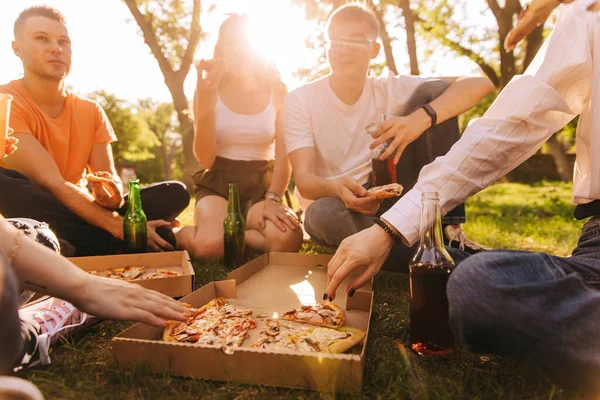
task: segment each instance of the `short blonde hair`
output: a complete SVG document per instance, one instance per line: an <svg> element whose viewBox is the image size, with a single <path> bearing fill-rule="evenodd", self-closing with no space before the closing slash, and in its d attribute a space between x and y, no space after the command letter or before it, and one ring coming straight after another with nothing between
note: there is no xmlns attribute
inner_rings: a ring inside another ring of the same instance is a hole
<svg viewBox="0 0 600 400"><path fill-rule="evenodd" d="M363 3L361 2L353 2L344 5L336 9L329 18L327 24L327 33L330 37L332 25L351 22L364 24L369 28L372 38L376 39L379 35L380 25L376 15L374 11Z"/></svg>

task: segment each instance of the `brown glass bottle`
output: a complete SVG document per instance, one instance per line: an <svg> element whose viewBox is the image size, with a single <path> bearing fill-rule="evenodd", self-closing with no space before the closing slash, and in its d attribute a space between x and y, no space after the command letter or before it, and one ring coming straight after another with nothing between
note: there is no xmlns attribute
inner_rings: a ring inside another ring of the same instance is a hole
<svg viewBox="0 0 600 400"><path fill-rule="evenodd" d="M123 218L123 234L127 252L132 253L143 253L147 252L147 219L142 207L140 189L138 180L131 180L129 184L129 190L127 210Z"/></svg>
<svg viewBox="0 0 600 400"><path fill-rule="evenodd" d="M246 226L244 217L241 210L237 183L229 183L229 189L228 210L223 224L224 232L224 263L238 267L242 265L244 259L245 245L245 234Z"/></svg>
<svg viewBox="0 0 600 400"><path fill-rule="evenodd" d="M387 149L393 138L392 138L376 147L376 148L372 150L372 176L373 186L380 186L397 182L396 177L396 170L392 157L381 161L379 158ZM386 113L384 109L377 109L377 118L376 123L372 125L372 129L368 130L371 136L386 120Z"/></svg>
<svg viewBox="0 0 600 400"><path fill-rule="evenodd" d="M420 355L444 355L453 351L454 341L449 325L449 310L446 287L450 274L455 267L454 262L444 247L442 233L441 214L438 193L423 193L422 198L423 205L421 218L420 235L420 243L409 265L410 275L410 340L412 349Z"/></svg>

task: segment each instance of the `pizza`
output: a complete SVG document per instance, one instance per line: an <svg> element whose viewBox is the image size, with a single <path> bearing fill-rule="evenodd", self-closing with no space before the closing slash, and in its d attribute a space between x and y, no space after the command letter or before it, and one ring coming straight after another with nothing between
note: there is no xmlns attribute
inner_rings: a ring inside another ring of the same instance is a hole
<svg viewBox="0 0 600 400"><path fill-rule="evenodd" d="M403 189L402 185L395 183L385 185L373 187L367 190L367 196L373 196L379 199L385 199L397 197L401 195Z"/></svg>
<svg viewBox="0 0 600 400"><path fill-rule="evenodd" d="M145 272L145 267L137 266L128 266L119 268L109 269L103 272L107 278L117 279L129 281L137 279ZM98 276L99 274L97 270L88 271L89 274Z"/></svg>
<svg viewBox="0 0 600 400"><path fill-rule="evenodd" d="M320 326L337 328L343 326L345 322L345 312L332 302L325 302L324 304L320 304L303 306L287 312L281 316L281 319L298 322L301 322Z"/></svg>
<svg viewBox="0 0 600 400"><path fill-rule="evenodd" d="M258 348L275 350L277 349L310 352L318 352L343 353L362 341L365 336L365 332L354 328L343 328L335 329L323 327L308 326L285 322L274 319L268 319L265 326L261 332L258 340L250 346L253 348Z"/></svg>
<svg viewBox="0 0 600 400"><path fill-rule="evenodd" d="M98 171L94 173L86 175L86 179L89 181L96 182L100 182L113 181L113 176L111 173L104 171Z"/></svg>
<svg viewBox="0 0 600 400"><path fill-rule="evenodd" d="M175 271L162 269L159 269L155 271L141 277L140 279L144 280L153 279L166 278L173 277L177 277L183 275L180 273Z"/></svg>
<svg viewBox="0 0 600 400"><path fill-rule="evenodd" d="M163 333L163 340L167 342L200 344L207 345L215 345L224 348L232 348L241 346L249 330L256 328L256 323L253 317L253 310L238 308L228 303L225 298L220 297L214 299L202 307L192 313L186 322L169 321Z"/></svg>

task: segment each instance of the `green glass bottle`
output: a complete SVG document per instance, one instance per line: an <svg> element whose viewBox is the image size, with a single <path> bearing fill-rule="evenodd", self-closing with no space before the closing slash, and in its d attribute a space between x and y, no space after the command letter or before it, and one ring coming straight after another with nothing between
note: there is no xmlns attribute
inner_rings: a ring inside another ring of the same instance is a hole
<svg viewBox="0 0 600 400"><path fill-rule="evenodd" d="M244 217L241 210L238 187L238 183L229 183L229 189L228 210L223 224L224 232L224 259L225 263L238 267L242 265L244 257L245 245L245 234L246 226Z"/></svg>
<svg viewBox="0 0 600 400"><path fill-rule="evenodd" d="M125 244L129 253L143 253L147 252L147 219L142 207L141 195L140 193L139 180L131 180L129 184L129 191L128 206L123 221L123 234Z"/></svg>

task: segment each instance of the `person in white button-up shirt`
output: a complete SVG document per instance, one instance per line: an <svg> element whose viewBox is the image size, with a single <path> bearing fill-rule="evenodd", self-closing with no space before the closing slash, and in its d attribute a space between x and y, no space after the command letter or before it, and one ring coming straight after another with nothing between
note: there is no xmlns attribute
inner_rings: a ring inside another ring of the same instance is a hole
<svg viewBox="0 0 600 400"><path fill-rule="evenodd" d="M600 98L600 14L587 9L595 5L596 0L577 0L561 7L555 28L526 72L513 78L483 117L472 122L458 142L448 153L422 169L417 185L381 217L409 245L418 239L421 213L421 193L438 192L443 213L496 181L534 154L551 135L580 114L577 132L577 155L574 171L573 202L577 205L575 215L580 218L592 217L584 226L581 238L571 257L557 257L542 253L507 251L487 251L470 257L449 249L458 265L450 277L447 289L450 308L450 323L456 338L476 352L489 352L518 357L533 357L552 379L564 387L596 393L600 391ZM358 289L378 272L392 246L393 239L378 225L345 239L329 264L330 283L326 293L333 298L340 282L354 269L363 269L362 273L348 285L348 291Z"/></svg>

